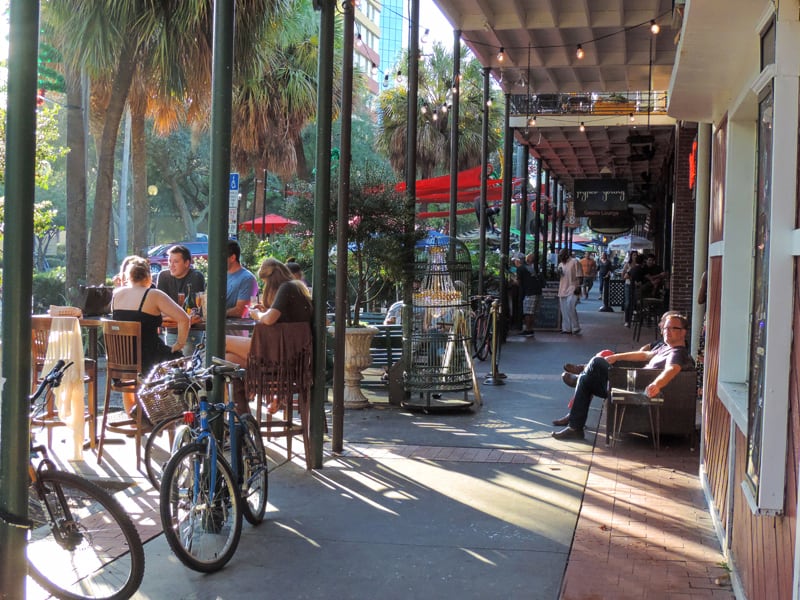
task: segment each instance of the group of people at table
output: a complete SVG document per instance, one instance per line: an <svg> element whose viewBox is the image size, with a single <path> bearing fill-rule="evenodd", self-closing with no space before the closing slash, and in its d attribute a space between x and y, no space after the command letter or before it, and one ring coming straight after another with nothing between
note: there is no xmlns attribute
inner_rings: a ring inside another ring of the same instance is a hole
<svg viewBox="0 0 800 600"><path fill-rule="evenodd" d="M130 256L123 260L111 303L112 318L116 320L141 322L142 370L146 375L155 364L182 356L190 334L191 319L185 308L196 306L196 295L205 291L205 278L192 265L191 254L185 246L177 245L169 249L168 270L162 270L154 283L148 259L137 256ZM263 290L258 298L259 285L255 275L240 264L241 248L234 239L227 244L227 272L226 317L239 319L247 314L257 323L272 325L279 322L311 322L312 316L311 294L303 279L302 269L295 263L290 263L295 273L284 263L274 258L267 258L259 265L258 278L263 281ZM226 359L246 366L251 340L248 336L226 335ZM160 333L164 317L174 321L177 332L171 345L165 342ZM130 412L136 401L131 397L123 399L126 412Z"/></svg>

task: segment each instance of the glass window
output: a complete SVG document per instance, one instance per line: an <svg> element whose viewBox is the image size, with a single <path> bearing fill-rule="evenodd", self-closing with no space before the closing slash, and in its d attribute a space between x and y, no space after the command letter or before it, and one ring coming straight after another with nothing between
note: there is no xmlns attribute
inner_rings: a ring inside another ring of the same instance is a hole
<svg viewBox="0 0 800 600"><path fill-rule="evenodd" d="M747 475L754 490L758 489L760 481L763 416L765 393L764 368L766 355L767 305L769 281L768 272L770 248L769 241L769 232L771 200L772 147L773 95L772 84L762 94L759 101L757 181L754 250L754 285L750 329L750 366L748 388L748 448Z"/></svg>

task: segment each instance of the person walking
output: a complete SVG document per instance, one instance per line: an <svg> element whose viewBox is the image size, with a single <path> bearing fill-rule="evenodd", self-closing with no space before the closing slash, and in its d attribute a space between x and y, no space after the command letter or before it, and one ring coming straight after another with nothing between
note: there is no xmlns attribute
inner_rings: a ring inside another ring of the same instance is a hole
<svg viewBox="0 0 800 600"><path fill-rule="evenodd" d="M589 252L579 261L583 272L583 278L582 282L583 294L584 299L588 299L589 292L591 291L595 279L597 275L597 264L593 252Z"/></svg>
<svg viewBox="0 0 800 600"><path fill-rule="evenodd" d="M599 263L597 269L599 280L599 295L598 300L602 300L604 291L609 282L613 268L613 264L609 259L607 253L603 252L600 257Z"/></svg>
<svg viewBox="0 0 800 600"><path fill-rule="evenodd" d="M560 277L558 294L559 304L562 319L561 334L579 334L581 330L576 307L581 291L582 272L580 264L576 258L572 257L569 249L563 248L558 255L558 272Z"/></svg>

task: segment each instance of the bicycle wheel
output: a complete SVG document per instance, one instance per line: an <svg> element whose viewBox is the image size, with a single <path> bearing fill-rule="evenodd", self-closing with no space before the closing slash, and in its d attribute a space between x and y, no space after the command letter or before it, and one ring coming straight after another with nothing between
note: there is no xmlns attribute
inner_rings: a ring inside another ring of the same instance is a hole
<svg viewBox="0 0 800 600"><path fill-rule="evenodd" d="M44 589L57 598L70 600L91 599L117 600L130 598L140 586L144 572L145 557L142 542L132 521L119 503L107 492L95 484L75 474L52 470L42 470L39 476L40 485L32 484L29 492L29 517L33 522L27 545L28 574Z"/></svg>
<svg viewBox="0 0 800 600"><path fill-rule="evenodd" d="M181 448L169 461L164 470L160 495L160 513L166 539L176 556L188 567L201 572L213 572L219 570L231 559L237 548L242 528L242 515L236 481L229 465L221 455L217 454L215 466L207 452L205 443L192 443ZM212 477L213 466L217 473Z"/></svg>
<svg viewBox="0 0 800 600"><path fill-rule="evenodd" d="M156 490L160 490L161 479L164 468L169 459L177 449L193 441L194 437L190 428L184 424L183 415L179 415L159 422L148 436L145 446L144 455L144 461L146 476Z"/></svg>
<svg viewBox="0 0 800 600"><path fill-rule="evenodd" d="M261 523L265 515L268 493L268 475L266 455L258 423L252 415L247 414L240 417L242 429L242 439L240 448L242 475L241 495L243 514L247 521L254 525Z"/></svg>
<svg viewBox="0 0 800 600"><path fill-rule="evenodd" d="M472 339L474 356L480 360L485 361L489 354L489 344L490 338L488 334L489 330L489 318L487 314L480 313L476 316L473 324Z"/></svg>

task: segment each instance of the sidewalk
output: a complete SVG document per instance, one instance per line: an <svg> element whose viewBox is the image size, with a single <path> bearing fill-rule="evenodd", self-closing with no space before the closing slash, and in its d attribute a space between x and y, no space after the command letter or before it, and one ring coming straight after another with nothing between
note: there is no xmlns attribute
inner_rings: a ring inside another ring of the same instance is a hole
<svg viewBox="0 0 800 600"><path fill-rule="evenodd" d="M482 386L483 406L478 412L427 413L388 406L384 387L365 390L375 407L345 414L345 451L332 457L327 443L324 468L307 473L301 457L287 462L281 445L266 444L272 460L267 520L257 529L245 524L237 555L224 570L208 577L184 568L174 557L159 532L158 499L145 479L134 470L132 444L109 446L108 461L98 468L89 451L85 461L65 465L125 488L118 494L148 540L145 580L136 598L236 598L248 595L288 598L368 598L505 599L734 598L730 588L713 583L726 572L698 481L698 452L690 450L687 440L665 438L658 453L648 439L626 438L612 451L604 446L604 430L596 436L603 402L593 401L585 441L558 442L551 437L551 420L563 415L571 391L560 382L561 364L581 360L606 347L621 351L638 347L616 313L598 313L599 301L585 300L578 307L584 334L578 336L539 331L534 339L513 335L503 349L499 370L507 374L506 386ZM478 363L479 382L488 373L489 363Z"/></svg>

